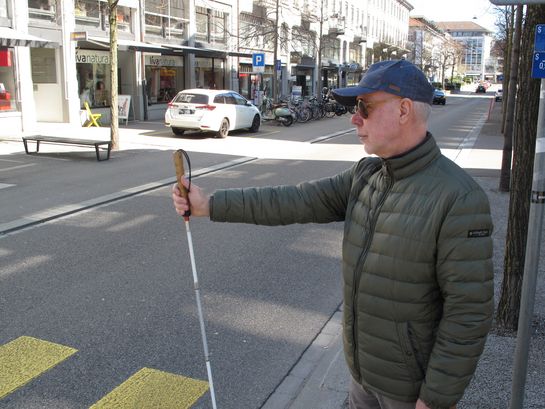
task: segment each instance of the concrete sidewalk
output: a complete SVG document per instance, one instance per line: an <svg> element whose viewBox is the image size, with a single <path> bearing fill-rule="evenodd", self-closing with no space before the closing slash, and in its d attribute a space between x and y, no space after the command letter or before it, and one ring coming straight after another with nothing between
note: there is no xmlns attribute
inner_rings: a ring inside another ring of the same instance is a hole
<svg viewBox="0 0 545 409"><path fill-rule="evenodd" d="M342 351L341 320L341 311L337 311L278 388L265 403L262 409L336 409L347 408L349 376ZM463 154L457 156L462 164L484 189L489 196L495 228L494 238L495 298L498 303L503 276L503 263L509 201L509 193L498 192L500 172L494 159L494 167L487 168L486 160L501 153L503 141L500 130L501 104L493 104L490 115L479 130L473 145L465 147ZM501 333L494 328L489 336L475 376L462 399L457 405L457 409L500 409L508 407L511 394L511 385L513 358L517 335ZM532 335L524 408L529 409L545 409L545 285L544 281L545 261L542 255L539 266L539 275L535 306L535 323ZM479 166L467 168L467 164L479 164ZM493 150L494 155L482 155Z"/></svg>

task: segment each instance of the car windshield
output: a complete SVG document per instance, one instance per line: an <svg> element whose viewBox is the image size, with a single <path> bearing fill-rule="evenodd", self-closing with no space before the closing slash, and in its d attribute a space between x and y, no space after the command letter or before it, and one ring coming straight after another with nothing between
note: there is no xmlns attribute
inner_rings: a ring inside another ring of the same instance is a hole
<svg viewBox="0 0 545 409"><path fill-rule="evenodd" d="M188 103L197 104L207 104L208 102L208 95L203 94L187 93L181 93L175 98L174 102Z"/></svg>

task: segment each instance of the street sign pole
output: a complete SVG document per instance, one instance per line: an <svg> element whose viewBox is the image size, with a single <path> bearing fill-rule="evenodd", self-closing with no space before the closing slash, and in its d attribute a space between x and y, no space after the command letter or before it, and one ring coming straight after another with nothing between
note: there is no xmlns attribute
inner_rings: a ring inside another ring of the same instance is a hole
<svg viewBox="0 0 545 409"><path fill-rule="evenodd" d="M534 307L541 239L543 227L543 216L545 200L545 72L545 25L537 25L536 31L532 77L541 79L540 98L535 151L533 179L528 228L520 309L513 370L512 394L509 409L522 409L527 372L529 349L531 337L531 329Z"/></svg>

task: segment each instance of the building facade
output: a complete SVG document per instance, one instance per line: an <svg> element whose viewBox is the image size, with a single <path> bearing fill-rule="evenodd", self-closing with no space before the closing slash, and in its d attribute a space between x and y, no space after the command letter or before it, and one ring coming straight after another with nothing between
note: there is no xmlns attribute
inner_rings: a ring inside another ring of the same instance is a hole
<svg viewBox="0 0 545 409"><path fill-rule="evenodd" d="M475 81L481 81L494 74L487 74L486 69L486 62L490 55L492 39L492 32L489 30L473 22L465 21L459 22L438 22L437 26L450 35L452 39L462 45L461 71L460 74L464 76L470 77Z"/></svg>
<svg viewBox="0 0 545 409"><path fill-rule="evenodd" d="M449 44L449 35L444 32L433 22L422 16L411 16L409 24L409 31L408 44L409 52L407 59L419 67L426 75L430 82L444 82L444 78L446 66L449 57L447 48Z"/></svg>
<svg viewBox="0 0 545 409"><path fill-rule="evenodd" d="M119 0L116 15L118 31L118 93L130 98L129 120L162 120L168 102L180 90L191 88L231 88L254 101L264 94L270 94L274 85L278 95L288 96L295 91L305 96L318 94L323 87L340 87L357 84L366 66L378 59L372 51L376 44L385 44L389 51L388 58L400 58L406 48L410 3L400 0ZM109 8L107 0L0 0L0 119L2 132L31 132L39 121L81 124L84 119L82 111L85 102L107 122L110 116L111 74L109 31ZM254 71L252 56L256 53L265 53L265 68L262 73Z"/></svg>

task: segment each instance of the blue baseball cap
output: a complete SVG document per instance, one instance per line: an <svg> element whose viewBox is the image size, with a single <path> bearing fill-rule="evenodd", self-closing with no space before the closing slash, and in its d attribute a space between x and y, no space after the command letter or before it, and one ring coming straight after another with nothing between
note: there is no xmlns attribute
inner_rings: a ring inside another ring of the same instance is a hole
<svg viewBox="0 0 545 409"><path fill-rule="evenodd" d="M416 101L427 103L431 105L433 101L434 88L429 82L421 70L409 61L403 59L401 60L392 60L382 61L371 65L357 86L331 90L336 101L343 105L352 106L356 104L356 97L360 95L381 91Z"/></svg>

